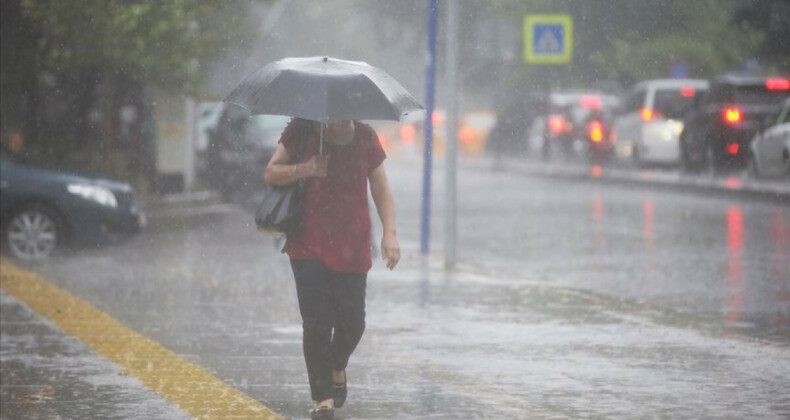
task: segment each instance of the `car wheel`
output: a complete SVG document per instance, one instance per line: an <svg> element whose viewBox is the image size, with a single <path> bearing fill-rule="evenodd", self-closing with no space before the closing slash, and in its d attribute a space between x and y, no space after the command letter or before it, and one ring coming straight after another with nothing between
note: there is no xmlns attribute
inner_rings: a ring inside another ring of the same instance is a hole
<svg viewBox="0 0 790 420"><path fill-rule="evenodd" d="M542 157L544 161L550 161L552 153L551 146L549 139L544 137L544 140L542 145L541 146L542 153Z"/></svg>
<svg viewBox="0 0 790 420"><path fill-rule="evenodd" d="M724 154L715 152L711 143L707 149L706 158L708 165L707 165L714 174L720 174L724 173L728 171L730 165L728 165L727 158Z"/></svg>
<svg viewBox="0 0 790 420"><path fill-rule="evenodd" d="M705 170L709 165L710 160L708 154L709 144L708 140L703 142L703 153L697 153L689 149L695 147L698 149L700 148L699 144L692 146L689 145L690 139L686 131L681 134L681 160L684 171L688 173L699 173Z"/></svg>
<svg viewBox="0 0 790 420"><path fill-rule="evenodd" d="M645 166L645 162L642 158L639 147L635 144L634 143L632 155L632 159L634 164L637 168L642 168Z"/></svg>
<svg viewBox="0 0 790 420"><path fill-rule="evenodd" d="M684 172L694 172L694 166L689 156L686 146L681 143L680 148L680 154L681 166Z"/></svg>
<svg viewBox="0 0 790 420"><path fill-rule="evenodd" d="M747 172L750 177L755 178L761 178L761 177L756 159L754 156L753 152L749 152L747 156Z"/></svg>
<svg viewBox="0 0 790 420"><path fill-rule="evenodd" d="M784 177L789 180L790 180L790 150L786 149L783 152L784 173Z"/></svg>
<svg viewBox="0 0 790 420"><path fill-rule="evenodd" d="M39 262L45 260L50 256L62 239L62 231L57 214L45 206L37 205L31 205L23 208L12 215L4 230L4 239L13 257L25 262Z"/></svg>

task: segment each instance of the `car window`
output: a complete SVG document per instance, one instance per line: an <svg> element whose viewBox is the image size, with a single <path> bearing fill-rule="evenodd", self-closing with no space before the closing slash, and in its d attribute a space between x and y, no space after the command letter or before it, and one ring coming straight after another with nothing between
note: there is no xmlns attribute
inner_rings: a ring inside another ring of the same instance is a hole
<svg viewBox="0 0 790 420"><path fill-rule="evenodd" d="M770 90L762 86L742 86L734 89L732 99L733 102L745 104L766 105L776 104L787 96L787 91L775 90Z"/></svg>
<svg viewBox="0 0 790 420"><path fill-rule="evenodd" d="M689 92L685 92L680 89L673 88L671 89L660 89L655 92L653 108L668 118L673 119L683 118L693 104L696 94L696 90L692 96Z"/></svg>
<svg viewBox="0 0 790 420"><path fill-rule="evenodd" d="M704 106L710 96L708 91L703 91L701 92L697 92L697 93L693 100L692 107L698 109Z"/></svg>
<svg viewBox="0 0 790 420"><path fill-rule="evenodd" d="M637 111L643 107L645 101L646 95L646 91L642 89L637 91L630 94L626 101L625 110L626 112L630 112Z"/></svg>
<svg viewBox="0 0 790 420"><path fill-rule="evenodd" d="M777 107L767 115L764 117L763 124L766 129L771 127L779 123L780 123L779 119L782 113L782 107Z"/></svg>
<svg viewBox="0 0 790 420"><path fill-rule="evenodd" d="M726 102L730 101L730 97L732 88L728 85L718 85L710 90L709 99L711 103L717 103Z"/></svg>

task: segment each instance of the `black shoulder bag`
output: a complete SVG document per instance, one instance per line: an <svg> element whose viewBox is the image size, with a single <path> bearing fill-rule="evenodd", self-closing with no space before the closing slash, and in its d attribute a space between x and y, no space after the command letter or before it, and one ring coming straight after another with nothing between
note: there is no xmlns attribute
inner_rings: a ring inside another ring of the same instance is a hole
<svg viewBox="0 0 790 420"><path fill-rule="evenodd" d="M283 187L268 187L255 215L255 222L259 231L268 234L287 234L296 232L301 226L303 210L303 191L306 180L302 178L293 184ZM304 154L308 142L311 124L304 120L303 135L298 152L294 160L298 164Z"/></svg>

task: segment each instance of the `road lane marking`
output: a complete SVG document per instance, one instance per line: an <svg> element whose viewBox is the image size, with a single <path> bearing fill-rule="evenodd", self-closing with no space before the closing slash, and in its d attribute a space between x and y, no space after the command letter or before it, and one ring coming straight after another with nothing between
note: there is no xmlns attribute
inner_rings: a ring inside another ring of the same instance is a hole
<svg viewBox="0 0 790 420"><path fill-rule="evenodd" d="M229 419L233 418L282 419L269 408L232 387L152 340L130 329L85 301L61 289L35 274L0 258L0 289L24 303L68 334L79 339L96 352L124 369L122 373L133 377L156 392L191 416L198 419Z"/></svg>

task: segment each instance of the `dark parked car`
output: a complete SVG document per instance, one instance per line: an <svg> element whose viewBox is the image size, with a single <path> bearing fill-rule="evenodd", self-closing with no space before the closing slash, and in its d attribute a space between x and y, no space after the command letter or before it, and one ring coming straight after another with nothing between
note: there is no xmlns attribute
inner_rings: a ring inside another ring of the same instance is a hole
<svg viewBox="0 0 790 420"><path fill-rule="evenodd" d="M276 149L280 135L289 121L289 117L270 115L258 115L250 116L248 111L235 105L225 105L216 128L209 135L209 143L205 153L205 171L202 175L210 185L216 188L227 198L238 192L246 193L261 190L264 186L265 167Z"/></svg>
<svg viewBox="0 0 790 420"><path fill-rule="evenodd" d="M759 128L761 121L774 110L776 105L790 95L790 80L781 78L768 78L723 76L712 81L708 94L699 96L686 117L680 139L681 159L684 169L693 173L712 166L714 170L740 169L746 166L750 142Z"/></svg>
<svg viewBox="0 0 790 420"><path fill-rule="evenodd" d="M42 261L63 244L93 245L107 243L125 238L139 231L145 224L145 217L140 208L130 185L100 178L81 176L35 167L15 161L11 155L0 152L0 225L2 229L2 248L15 258L27 262Z"/></svg>

